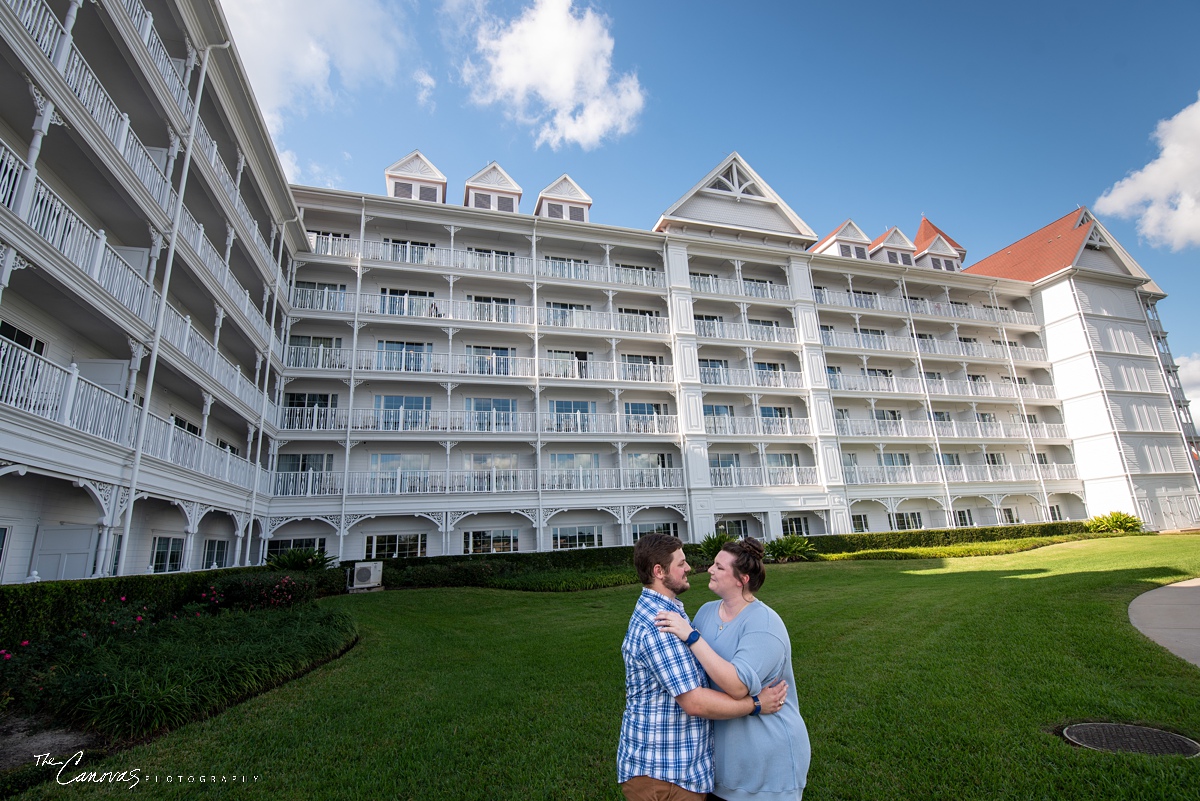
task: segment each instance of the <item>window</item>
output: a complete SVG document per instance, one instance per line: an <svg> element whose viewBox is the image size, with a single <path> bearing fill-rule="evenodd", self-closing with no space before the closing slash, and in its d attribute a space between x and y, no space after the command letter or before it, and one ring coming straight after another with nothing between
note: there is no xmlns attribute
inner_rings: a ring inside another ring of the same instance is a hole
<svg viewBox="0 0 1200 801"><path fill-rule="evenodd" d="M943 452L938 455L938 460L941 465L948 466L958 466L962 464L961 455L957 453Z"/></svg>
<svg viewBox="0 0 1200 801"><path fill-rule="evenodd" d="M384 314L410 316L438 316L437 307L433 300L435 292L402 288L382 287L380 291L380 302L379 313Z"/></svg>
<svg viewBox="0 0 1200 801"><path fill-rule="evenodd" d="M204 558L201 566L203 569L222 568L227 566L228 542L223 540L206 540L204 546Z"/></svg>
<svg viewBox="0 0 1200 801"><path fill-rule="evenodd" d="M843 244L839 244L839 251L841 256L849 258L851 257L865 260L867 257L867 253L865 247L859 246L854 246L853 248L849 245Z"/></svg>
<svg viewBox="0 0 1200 801"><path fill-rule="evenodd" d="M865 514L851 514L852 529L854 533L864 533L869 531L868 516Z"/></svg>
<svg viewBox="0 0 1200 801"><path fill-rule="evenodd" d="M578 470L590 470L597 469L599 465L599 458L598 453L550 453L549 458L550 469L571 471Z"/></svg>
<svg viewBox="0 0 1200 801"><path fill-rule="evenodd" d="M1046 465L1050 464L1049 458L1047 453L1043 452L1036 452L1035 455L1035 463L1039 465Z"/></svg>
<svg viewBox="0 0 1200 801"><path fill-rule="evenodd" d="M367 535L364 559L390 559L426 556L426 535L422 533L407 534Z"/></svg>
<svg viewBox="0 0 1200 801"><path fill-rule="evenodd" d="M760 417L766 419L791 419L793 415L791 407L775 406L760 406Z"/></svg>
<svg viewBox="0 0 1200 801"><path fill-rule="evenodd" d="M507 196L497 196L497 210L504 212L515 212L515 202L514 198Z"/></svg>
<svg viewBox="0 0 1200 801"><path fill-rule="evenodd" d="M0 338L6 339L32 351L38 355L44 355L45 347L45 343L22 330L4 321L0 321Z"/></svg>
<svg viewBox="0 0 1200 801"><path fill-rule="evenodd" d="M624 380L636 380L647 381L654 380L655 376L653 366L662 365L662 356L637 354L621 354L621 368L620 377Z"/></svg>
<svg viewBox="0 0 1200 801"><path fill-rule="evenodd" d="M901 263L907 266L912 266L912 259L909 253L900 253L895 251L887 250L887 259L890 264L899 264Z"/></svg>
<svg viewBox="0 0 1200 801"><path fill-rule="evenodd" d="M891 409L875 409L873 413L874 420L887 421L900 421L902 418L901 410Z"/></svg>
<svg viewBox="0 0 1200 801"><path fill-rule="evenodd" d="M912 530L922 528L922 518L920 512L896 512L898 513L888 515L890 527L894 530Z"/></svg>
<svg viewBox="0 0 1200 801"><path fill-rule="evenodd" d="M371 454L371 472L392 472L396 471L409 472L423 472L429 470L429 454L415 453L404 454L384 453Z"/></svg>
<svg viewBox="0 0 1200 801"><path fill-rule="evenodd" d="M1000 508L1000 514L1001 522L1007 524L1016 524L1018 521L1014 509L1008 507Z"/></svg>
<svg viewBox="0 0 1200 801"><path fill-rule="evenodd" d="M625 415L637 415L642 416L661 415L665 413L664 404L645 402L626 402L624 405Z"/></svg>
<svg viewBox="0 0 1200 801"><path fill-rule="evenodd" d="M548 410L552 418L553 430L561 432L590 431L594 428L594 416L596 412L596 405L595 401L573 400L556 400L550 399L548 403Z"/></svg>
<svg viewBox="0 0 1200 801"><path fill-rule="evenodd" d="M889 378L893 375L892 370L881 368L864 368L864 374L868 376Z"/></svg>
<svg viewBox="0 0 1200 801"><path fill-rule="evenodd" d="M313 453L306 454L279 454L277 458L276 471L280 473L292 473L313 471L318 472L331 472L333 468L333 454Z"/></svg>
<svg viewBox="0 0 1200 801"><path fill-rule="evenodd" d="M384 258L391 261L416 263L421 264L426 263L430 250L435 247L434 243L399 240L385 237L383 241L385 245L385 251Z"/></svg>
<svg viewBox="0 0 1200 801"><path fill-rule="evenodd" d="M267 556L278 554L293 549L310 548L325 553L326 549L326 541L324 537L308 537L306 538L272 539L267 540Z"/></svg>
<svg viewBox="0 0 1200 801"><path fill-rule="evenodd" d="M184 541L183 537L172 537L160 536L153 539L152 573L179 572L182 568L182 557Z"/></svg>
<svg viewBox="0 0 1200 801"><path fill-rule="evenodd" d="M337 396L326 392L286 392L283 397L283 405L290 409L337 409Z"/></svg>
<svg viewBox="0 0 1200 801"><path fill-rule="evenodd" d="M8 527L4 527L0 526L0 565L3 565L3 558L8 531L9 531Z"/></svg>
<svg viewBox="0 0 1200 801"><path fill-rule="evenodd" d="M659 533L678 537L678 523L674 522L663 522L661 523L635 523L631 525L633 539L635 542L643 535Z"/></svg>
<svg viewBox="0 0 1200 801"><path fill-rule="evenodd" d="M500 398L473 398L467 397L465 401L465 410L470 413L468 427L471 431L507 431L512 430L514 420L513 416L517 409L517 403L515 399Z"/></svg>
<svg viewBox="0 0 1200 801"><path fill-rule="evenodd" d="M994 466L1002 466L1006 464L1006 458L1004 453L993 452L986 454L986 464Z"/></svg>
<svg viewBox="0 0 1200 801"><path fill-rule="evenodd" d="M769 453L764 455L766 467L775 468L791 468L799 466L799 459L798 454L790 453Z"/></svg>
<svg viewBox="0 0 1200 801"><path fill-rule="evenodd" d="M518 531L514 529L502 529L498 530L464 531L463 540L464 553L470 554L491 553L504 553L518 551Z"/></svg>
<svg viewBox="0 0 1200 801"><path fill-rule="evenodd" d="M976 418L977 422L984 423L997 423L996 414L989 412L976 412Z"/></svg>
<svg viewBox="0 0 1200 801"><path fill-rule="evenodd" d="M810 533L810 520L806 517L787 517L782 519L782 524L784 535L789 535L808 536Z"/></svg>
<svg viewBox="0 0 1200 801"><path fill-rule="evenodd" d="M740 455L736 453L709 453L709 462L710 468L734 468L740 466Z"/></svg>
<svg viewBox="0 0 1200 801"><path fill-rule="evenodd" d="M733 417L733 408L731 405L703 404L703 415L706 417Z"/></svg>
<svg viewBox="0 0 1200 801"><path fill-rule="evenodd" d="M724 534L740 539L748 536L748 526L747 521L739 519L723 520L716 523L715 529L717 533Z"/></svg>
<svg viewBox="0 0 1200 801"><path fill-rule="evenodd" d="M490 209L492 196L489 194L475 192L473 205L475 208L486 209Z"/></svg>
<svg viewBox="0 0 1200 801"><path fill-rule="evenodd" d="M310 245L315 253L323 255L349 255L349 242L351 238L350 233L344 233L328 231L308 230L307 235Z"/></svg>
<svg viewBox="0 0 1200 801"><path fill-rule="evenodd" d="M178 415L173 414L172 417L175 427L182 429L196 436L200 436L201 432L199 426L184 418Z"/></svg>
<svg viewBox="0 0 1200 801"><path fill-rule="evenodd" d="M289 337L289 346L296 347L304 347L334 349L340 349L342 346L342 337L336 337L322 336L300 335L294 334Z"/></svg>
<svg viewBox="0 0 1200 801"><path fill-rule="evenodd" d="M1024 421L1029 424L1034 425L1038 423L1037 415L1032 413L1024 415Z"/></svg>
<svg viewBox="0 0 1200 801"><path fill-rule="evenodd" d="M597 525L585 525L581 526L553 527L552 531L553 545L554 550L561 550L594 547L600 547L602 543L602 527Z"/></svg>
<svg viewBox="0 0 1200 801"><path fill-rule="evenodd" d="M438 187L434 186L419 186L419 200L427 202L437 202L439 198L438 195Z"/></svg>
<svg viewBox="0 0 1200 801"><path fill-rule="evenodd" d="M232 456L240 456L240 448L220 438L216 438L216 443L217 447L224 450L229 451Z"/></svg>
<svg viewBox="0 0 1200 801"><path fill-rule="evenodd" d="M472 474L466 478L470 480L467 489L479 492L510 492L519 489L517 472L518 458L517 453L472 453L464 455L465 468Z"/></svg>
<svg viewBox="0 0 1200 801"><path fill-rule="evenodd" d="M955 510L955 519L957 527L969 527L974 525L972 510L968 509L963 510Z"/></svg>
<svg viewBox="0 0 1200 801"><path fill-rule="evenodd" d="M381 430L428 430L431 425L430 411L432 398L427 396L374 395L374 408L378 413L378 423Z"/></svg>
<svg viewBox="0 0 1200 801"><path fill-rule="evenodd" d="M1054 504L1049 507L1049 512L1051 521L1060 521L1064 520L1063 514L1060 505Z"/></svg>
<svg viewBox="0 0 1200 801"><path fill-rule="evenodd" d="M626 453L626 464L629 469L670 469L673 465L673 457L671 453Z"/></svg>
<svg viewBox="0 0 1200 801"><path fill-rule="evenodd" d="M562 257L548 256L546 260L549 275L553 277L586 279L587 277L589 263L587 259L578 259Z"/></svg>
<svg viewBox="0 0 1200 801"><path fill-rule="evenodd" d="M926 380L933 381L939 381L943 380L943 373L936 371L924 371L923 375Z"/></svg>
<svg viewBox="0 0 1200 801"><path fill-rule="evenodd" d="M951 420L950 413L946 411L931 411L929 414L929 419L935 422L950 422Z"/></svg>
<svg viewBox="0 0 1200 801"><path fill-rule="evenodd" d="M878 454L879 464L883 466L889 466L898 467L909 466L911 463L909 454L905 453L882 453Z"/></svg>
<svg viewBox="0 0 1200 801"><path fill-rule="evenodd" d="M377 369L382 369L420 372L426 370L431 364L432 343L389 341L377 341Z"/></svg>

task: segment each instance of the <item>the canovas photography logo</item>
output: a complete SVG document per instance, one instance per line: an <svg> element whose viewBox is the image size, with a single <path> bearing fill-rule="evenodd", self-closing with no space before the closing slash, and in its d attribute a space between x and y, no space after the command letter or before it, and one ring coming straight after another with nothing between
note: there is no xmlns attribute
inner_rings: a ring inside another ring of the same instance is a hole
<svg viewBox="0 0 1200 801"><path fill-rule="evenodd" d="M239 774L166 774L148 773L139 768L114 771L102 771L82 769L84 753L82 749L66 759L57 759L48 753L34 755L35 764L41 766L58 767L55 780L59 785L86 784L124 784L131 790L141 784L250 784L259 782L262 777L257 775Z"/></svg>

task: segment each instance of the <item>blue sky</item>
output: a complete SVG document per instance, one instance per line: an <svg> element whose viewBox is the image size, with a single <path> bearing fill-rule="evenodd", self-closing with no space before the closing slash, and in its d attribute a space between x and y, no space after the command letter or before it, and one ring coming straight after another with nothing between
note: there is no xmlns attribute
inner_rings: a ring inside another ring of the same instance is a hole
<svg viewBox="0 0 1200 801"><path fill-rule="evenodd" d="M1082 205L1088 205L1170 296L1160 307L1192 396L1200 399L1200 322L1193 313L1200 283L1200 2L1052 4L1019 0L1002 5L953 2L668 2L664 0L429 0L233 0L225 6L239 49L293 181L382 194L384 167L418 147L447 175L455 202L465 179L494 158L523 186L527 213L538 191L566 171L594 198L593 221L644 229L730 151L737 150L819 235L851 216L873 237L895 223L912 237L923 213L968 249L972 263ZM1129 174L1135 174L1097 207L1097 200Z"/></svg>

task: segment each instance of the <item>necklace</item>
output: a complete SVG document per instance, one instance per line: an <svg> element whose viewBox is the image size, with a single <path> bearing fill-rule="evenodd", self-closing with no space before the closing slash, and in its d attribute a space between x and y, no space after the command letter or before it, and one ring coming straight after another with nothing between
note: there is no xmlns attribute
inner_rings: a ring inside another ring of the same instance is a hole
<svg viewBox="0 0 1200 801"><path fill-rule="evenodd" d="M731 616L729 621L725 622L721 622L721 617L718 613L719 626L718 624L718 632L723 631L726 626L733 622L737 615L757 599L755 599L748 602L736 613Z"/></svg>

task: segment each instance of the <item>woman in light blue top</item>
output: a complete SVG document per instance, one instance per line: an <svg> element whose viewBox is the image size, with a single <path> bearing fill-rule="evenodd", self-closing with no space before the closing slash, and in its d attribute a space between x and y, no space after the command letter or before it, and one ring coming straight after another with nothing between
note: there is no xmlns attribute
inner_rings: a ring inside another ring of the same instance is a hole
<svg viewBox="0 0 1200 801"><path fill-rule="evenodd" d="M810 747L806 728L799 711L792 666L790 638L780 616L753 596L765 579L762 544L751 537L726 544L709 570L709 587L721 600L707 603L695 614L694 629L681 615L660 611L656 623L687 643L713 683L734 698L758 695L763 688L784 679L789 687L784 706L777 715L753 715L715 723L715 788L712 796L727 801L799 801L802 797L810 760Z"/></svg>

